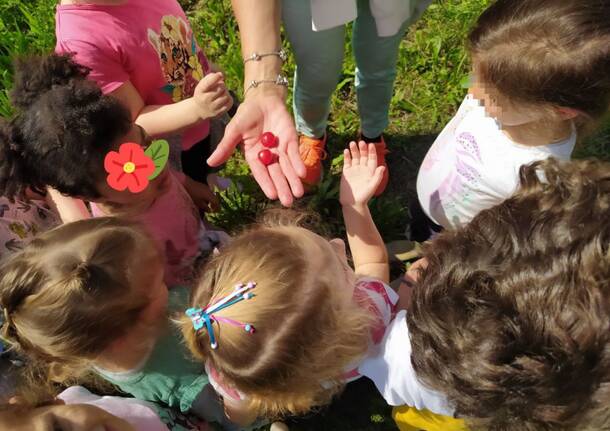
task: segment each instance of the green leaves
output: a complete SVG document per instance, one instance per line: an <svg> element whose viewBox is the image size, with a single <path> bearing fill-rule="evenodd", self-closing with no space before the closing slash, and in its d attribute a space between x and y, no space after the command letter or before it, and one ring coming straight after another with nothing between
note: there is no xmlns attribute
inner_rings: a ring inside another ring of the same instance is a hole
<svg viewBox="0 0 610 431"><path fill-rule="evenodd" d="M145 150L145 154L152 159L155 165L155 170L148 179L151 180L157 177L162 171L167 163L169 156L170 149L168 141L164 140L156 140L151 143L151 145Z"/></svg>

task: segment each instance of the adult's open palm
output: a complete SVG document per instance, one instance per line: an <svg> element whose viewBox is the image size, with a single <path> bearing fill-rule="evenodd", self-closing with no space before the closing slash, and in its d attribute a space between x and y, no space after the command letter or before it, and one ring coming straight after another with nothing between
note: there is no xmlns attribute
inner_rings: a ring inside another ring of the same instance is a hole
<svg viewBox="0 0 610 431"><path fill-rule="evenodd" d="M291 206L294 197L301 197L304 192L303 186L300 178L305 177L305 167L299 155L297 135L293 120L287 109L283 98L274 94L257 94L250 97L241 104L232 120L227 126L224 137L208 160L209 166L218 166L229 158L238 144L243 142L245 157L254 177L267 197L271 199L279 199L284 206ZM271 150L279 156L279 162L266 166L258 159L258 153L264 148L259 140L263 132L271 132L278 137L279 145Z"/></svg>

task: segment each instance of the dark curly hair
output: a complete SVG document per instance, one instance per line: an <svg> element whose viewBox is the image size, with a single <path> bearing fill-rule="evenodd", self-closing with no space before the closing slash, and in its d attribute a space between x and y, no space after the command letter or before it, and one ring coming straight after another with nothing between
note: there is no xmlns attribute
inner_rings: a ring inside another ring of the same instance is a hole
<svg viewBox="0 0 610 431"><path fill-rule="evenodd" d="M481 212L466 228L442 234L425 247L424 255L430 264L421 272L418 284L413 290L412 306L407 319L411 337L413 366L422 382L447 395L458 416L475 419L471 425L489 430L609 429L610 425L610 203L610 163L594 161L559 162L551 159L520 168L521 189L516 195L498 206Z"/></svg>
<svg viewBox="0 0 610 431"><path fill-rule="evenodd" d="M0 194L10 198L23 195L27 186L41 193L48 185L67 195L94 199L100 197L96 185L104 179L103 159L108 151L112 149L118 139L129 131L132 123L129 111L117 100L109 96L104 96L98 86L87 78L89 70L75 63L69 55L53 55L26 57L15 61L15 83L11 95L12 104L17 108L17 113L11 120L0 122Z"/></svg>

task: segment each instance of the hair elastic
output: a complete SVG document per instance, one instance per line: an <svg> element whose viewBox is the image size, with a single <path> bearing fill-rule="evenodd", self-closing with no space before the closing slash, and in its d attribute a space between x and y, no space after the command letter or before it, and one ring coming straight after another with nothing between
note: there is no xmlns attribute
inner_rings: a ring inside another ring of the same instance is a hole
<svg viewBox="0 0 610 431"><path fill-rule="evenodd" d="M255 296L251 291L256 287L256 282L249 282L245 284L240 283L235 286L234 292L209 305L204 308L199 308L195 307L187 309L185 313L191 320L195 331L198 332L205 327L209 335L211 348L215 350L218 346L213 329L213 322L216 321L218 323L223 322L235 326L241 327L250 334L255 332L254 327L250 324L243 323L226 317L213 315L213 314L239 302L250 299Z"/></svg>

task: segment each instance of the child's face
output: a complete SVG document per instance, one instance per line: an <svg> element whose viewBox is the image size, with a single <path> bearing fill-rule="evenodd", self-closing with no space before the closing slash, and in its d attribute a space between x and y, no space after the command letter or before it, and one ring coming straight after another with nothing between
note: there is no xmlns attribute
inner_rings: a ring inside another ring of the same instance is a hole
<svg viewBox="0 0 610 431"><path fill-rule="evenodd" d="M98 189L102 197L95 202L110 206L123 207L130 207L149 204L153 202L156 197L164 193L169 186L169 170L166 168L159 176L152 180L146 189L138 193L133 193L128 190L118 191L111 188L105 180L98 184ZM137 143L146 148L152 141L151 137L147 134L143 128L133 123L131 130L114 146L117 151L121 144L128 142L132 142Z"/></svg>
<svg viewBox="0 0 610 431"><path fill-rule="evenodd" d="M484 82L477 72L476 62L473 69L469 92L474 98L480 101L483 105L487 114L496 120L502 126L515 127L542 120L544 115L542 110L536 110L531 107L521 105L517 106L493 86Z"/></svg>

